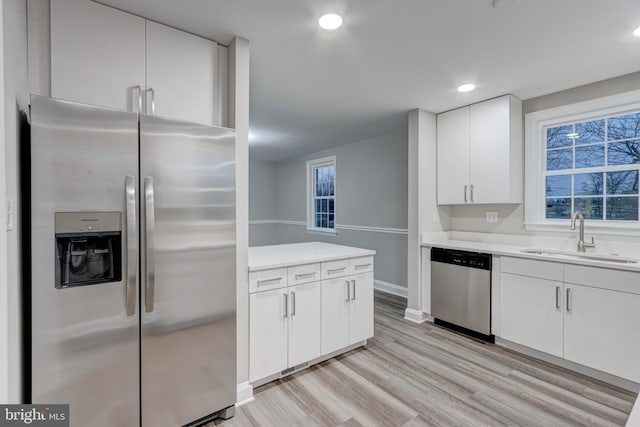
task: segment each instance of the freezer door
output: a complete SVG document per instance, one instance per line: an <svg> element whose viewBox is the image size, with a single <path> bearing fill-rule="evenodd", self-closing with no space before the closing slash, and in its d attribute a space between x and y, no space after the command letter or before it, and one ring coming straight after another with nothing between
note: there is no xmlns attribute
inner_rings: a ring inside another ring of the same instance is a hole
<svg viewBox="0 0 640 427"><path fill-rule="evenodd" d="M31 281L27 276L27 289L30 294L31 348L30 384L32 403L69 403L71 426L136 426L139 419L139 334L136 284L138 268L136 215L135 206L138 164L138 122L136 114L34 96L31 100L31 165L30 169L31 213Z"/></svg>
<svg viewBox="0 0 640 427"><path fill-rule="evenodd" d="M141 216L142 258L141 354L142 426L183 425L235 404L236 393L235 188L235 139L233 130L217 128L140 115L140 183L142 191Z"/></svg>

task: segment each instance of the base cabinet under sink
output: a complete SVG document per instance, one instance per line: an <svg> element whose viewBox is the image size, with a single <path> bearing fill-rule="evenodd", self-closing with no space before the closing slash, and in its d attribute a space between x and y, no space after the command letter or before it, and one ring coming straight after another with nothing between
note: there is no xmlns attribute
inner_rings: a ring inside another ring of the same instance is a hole
<svg viewBox="0 0 640 427"><path fill-rule="evenodd" d="M640 287L635 293L627 291L635 289L640 281L640 273L624 271L503 257L501 277L501 338L540 351L635 382L640 382L640 343L637 327L640 322ZM589 280L588 286L573 282Z"/></svg>

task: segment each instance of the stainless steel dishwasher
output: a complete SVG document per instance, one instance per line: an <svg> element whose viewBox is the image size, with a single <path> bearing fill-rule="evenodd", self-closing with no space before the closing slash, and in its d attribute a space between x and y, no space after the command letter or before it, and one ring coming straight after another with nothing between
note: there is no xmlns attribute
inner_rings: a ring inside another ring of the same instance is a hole
<svg viewBox="0 0 640 427"><path fill-rule="evenodd" d="M489 341L494 343L494 337L491 333L491 274L492 258L491 254L480 253L438 248L431 248L431 313L437 324Z"/></svg>

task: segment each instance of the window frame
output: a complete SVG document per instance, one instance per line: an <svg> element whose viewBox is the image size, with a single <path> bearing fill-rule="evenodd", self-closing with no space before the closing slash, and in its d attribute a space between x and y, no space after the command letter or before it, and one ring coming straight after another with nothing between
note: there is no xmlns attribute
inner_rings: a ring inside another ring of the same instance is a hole
<svg viewBox="0 0 640 427"><path fill-rule="evenodd" d="M545 209L545 190L546 152L547 151L545 133L546 128L572 123L593 120L608 116L614 116L640 111L640 90L633 91L577 103L533 112L525 114L525 189L524 212L524 225L527 230L536 231L553 231L570 233L569 224L569 219L547 219ZM640 235L640 221L590 220L585 220L590 232L596 234ZM585 168L584 173L597 168ZM577 170L573 168L572 173Z"/></svg>
<svg viewBox="0 0 640 427"><path fill-rule="evenodd" d="M337 205L336 201L337 195L337 167L336 156L334 155L307 161L307 224L306 231L312 233L330 234L334 235L337 234ZM315 227L315 206L314 202L315 198L314 183L315 183L314 170L319 167L330 166L332 165L334 169L334 192L333 196L334 204L334 228L329 228Z"/></svg>

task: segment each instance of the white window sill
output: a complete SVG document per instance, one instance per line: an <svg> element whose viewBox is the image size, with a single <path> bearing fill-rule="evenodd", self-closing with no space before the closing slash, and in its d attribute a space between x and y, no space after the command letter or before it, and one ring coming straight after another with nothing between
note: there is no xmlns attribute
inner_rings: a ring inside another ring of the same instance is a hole
<svg viewBox="0 0 640 427"><path fill-rule="evenodd" d="M331 229L315 228L307 227L307 232L311 234L326 235L337 235L337 230L335 229Z"/></svg>
<svg viewBox="0 0 640 427"><path fill-rule="evenodd" d="M635 224L611 223L604 225L591 222L585 219L585 232L589 234L599 235L622 236L631 236L636 237L640 236L640 225ZM576 230L570 230L570 219L555 222L531 223L525 223L525 229L529 231L563 233L576 233L579 225L577 220Z"/></svg>

